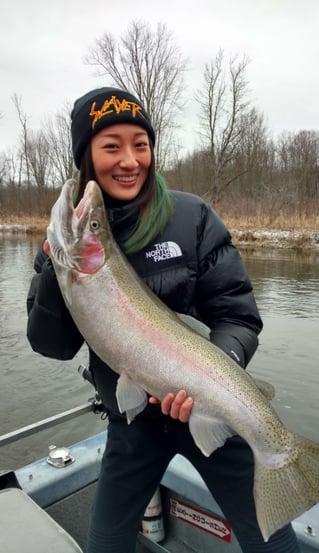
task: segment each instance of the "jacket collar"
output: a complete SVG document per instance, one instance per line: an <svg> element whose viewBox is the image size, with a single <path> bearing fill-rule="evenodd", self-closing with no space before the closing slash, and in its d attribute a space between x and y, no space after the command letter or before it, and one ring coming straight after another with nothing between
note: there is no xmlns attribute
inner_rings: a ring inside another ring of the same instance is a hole
<svg viewBox="0 0 319 553"><path fill-rule="evenodd" d="M108 219L114 236L117 242L121 244L129 238L133 234L138 222L140 211L138 203L138 198L128 202L126 202L115 200L103 192L103 195Z"/></svg>

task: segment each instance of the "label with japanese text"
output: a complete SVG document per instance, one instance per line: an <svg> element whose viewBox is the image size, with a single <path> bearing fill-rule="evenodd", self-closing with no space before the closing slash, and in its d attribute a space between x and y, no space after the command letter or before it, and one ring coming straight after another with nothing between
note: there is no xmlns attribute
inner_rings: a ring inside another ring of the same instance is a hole
<svg viewBox="0 0 319 553"><path fill-rule="evenodd" d="M175 517L206 532L211 534L220 539L227 542L231 543L231 527L228 522L198 508L176 499L170 498L170 514Z"/></svg>

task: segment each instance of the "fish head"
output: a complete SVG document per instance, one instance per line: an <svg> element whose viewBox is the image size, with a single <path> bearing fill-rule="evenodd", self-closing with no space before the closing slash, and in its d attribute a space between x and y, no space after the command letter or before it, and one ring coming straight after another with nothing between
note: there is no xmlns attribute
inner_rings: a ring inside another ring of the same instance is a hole
<svg viewBox="0 0 319 553"><path fill-rule="evenodd" d="M112 235L107 218L101 189L95 181L88 181L83 196L76 208L74 208L72 198L74 191L75 184L74 180L68 180L63 186L59 197L52 209L50 223L47 230L47 237L50 248L50 254L62 293L70 302L70 289L72 282L81 280L99 271L109 257L111 249Z"/></svg>
<svg viewBox="0 0 319 553"><path fill-rule="evenodd" d="M74 233L73 254L73 258L76 270L82 275L87 275L94 274L103 266L111 251L112 236L106 214L102 193L98 184L94 181L89 181L85 189L83 196L75 210L73 210L72 221L72 228Z"/></svg>

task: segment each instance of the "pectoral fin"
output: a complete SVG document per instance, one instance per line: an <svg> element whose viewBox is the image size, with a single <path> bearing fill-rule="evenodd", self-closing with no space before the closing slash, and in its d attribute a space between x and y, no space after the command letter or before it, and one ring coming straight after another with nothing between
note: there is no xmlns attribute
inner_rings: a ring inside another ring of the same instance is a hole
<svg viewBox="0 0 319 553"><path fill-rule="evenodd" d="M213 419L205 416L205 415L197 413L193 408L189 422L190 431L196 444L205 456L209 457L213 451L224 445L226 439L234 435L234 431L219 419Z"/></svg>
<svg viewBox="0 0 319 553"><path fill-rule="evenodd" d="M126 373L122 373L117 382L116 395L118 406L121 413L126 412L127 420L129 425L139 413L143 411L143 410L147 404L147 395L145 391L134 383L132 379Z"/></svg>
<svg viewBox="0 0 319 553"><path fill-rule="evenodd" d="M263 380L254 378L254 380L256 384L259 389L263 394L265 398L269 400L269 401L273 399L275 395L275 389L273 385Z"/></svg>

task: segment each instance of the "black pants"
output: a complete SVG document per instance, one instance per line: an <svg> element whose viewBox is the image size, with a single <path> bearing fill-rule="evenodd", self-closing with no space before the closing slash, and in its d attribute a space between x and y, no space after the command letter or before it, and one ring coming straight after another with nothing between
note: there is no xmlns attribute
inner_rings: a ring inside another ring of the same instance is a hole
<svg viewBox="0 0 319 553"><path fill-rule="evenodd" d="M190 461L200 474L231 525L244 553L296 553L300 551L291 524L276 532L266 544L260 533L256 518L252 491L253 487L253 472L254 464L251 450L245 441L238 437L231 438L208 458L203 455L194 443L188 429L188 425L159 414L149 406L146 411L137 417L130 426L125 419L113 414L109 417L108 440L102 463L95 501L93 506L89 533L87 553L133 553L141 521L146 507L162 477L170 461L177 452L183 455Z"/></svg>

